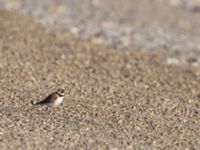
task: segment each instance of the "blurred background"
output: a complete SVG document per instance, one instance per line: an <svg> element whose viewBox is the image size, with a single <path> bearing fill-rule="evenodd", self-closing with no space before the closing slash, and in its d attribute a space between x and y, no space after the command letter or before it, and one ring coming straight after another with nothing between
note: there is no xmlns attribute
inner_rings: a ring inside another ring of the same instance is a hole
<svg viewBox="0 0 200 150"><path fill-rule="evenodd" d="M173 57L177 57L177 61L181 59L190 63L195 63L195 65L199 65L200 61L199 55L200 47L199 37L200 33L200 0L170 0L166 1L160 0L87 0L56 0L52 1L46 0L0 0L0 9L5 10L12 10L32 16L36 20L46 26L50 27L52 30L70 33L84 40L90 40L95 43L100 44L104 44L112 46L116 48L125 49L139 49L143 48L151 50L163 50L169 52Z"/></svg>

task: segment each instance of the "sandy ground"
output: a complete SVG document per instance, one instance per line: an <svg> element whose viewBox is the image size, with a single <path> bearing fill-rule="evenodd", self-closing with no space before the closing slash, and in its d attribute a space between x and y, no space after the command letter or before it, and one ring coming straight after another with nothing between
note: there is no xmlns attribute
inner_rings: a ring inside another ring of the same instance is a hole
<svg viewBox="0 0 200 150"><path fill-rule="evenodd" d="M132 51L123 51L96 45L89 42L83 42L72 37L61 33L55 34L35 23L28 17L16 15L14 13L0 12L0 83L1 87L0 94L0 144L1 150L14 149L43 149L145 149L199 149L200 145L200 99L198 96L200 89L199 85L200 81L200 70L185 65L181 66L168 66L162 61L168 57L161 53L150 52L144 49L136 52ZM45 107L40 107L32 109L30 102L40 100L60 87L65 88L65 97L63 105L57 109L57 113L51 114L49 108Z"/></svg>

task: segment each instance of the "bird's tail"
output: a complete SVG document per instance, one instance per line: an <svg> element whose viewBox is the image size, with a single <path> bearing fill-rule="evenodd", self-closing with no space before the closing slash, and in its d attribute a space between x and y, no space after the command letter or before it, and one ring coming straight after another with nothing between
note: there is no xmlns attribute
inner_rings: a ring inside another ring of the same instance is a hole
<svg viewBox="0 0 200 150"><path fill-rule="evenodd" d="M32 106L36 104L34 101L31 101L31 104Z"/></svg>

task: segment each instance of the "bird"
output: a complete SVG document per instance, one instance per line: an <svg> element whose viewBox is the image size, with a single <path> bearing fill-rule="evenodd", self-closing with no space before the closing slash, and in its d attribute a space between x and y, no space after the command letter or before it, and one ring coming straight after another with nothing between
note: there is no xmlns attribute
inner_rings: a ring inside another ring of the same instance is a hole
<svg viewBox="0 0 200 150"><path fill-rule="evenodd" d="M54 112L55 112L56 108L56 107L60 106L63 101L64 95L64 90L60 88L57 90L57 91L51 94L41 101L38 102L32 105L36 106L41 105L46 105L51 107L52 108L51 111Z"/></svg>

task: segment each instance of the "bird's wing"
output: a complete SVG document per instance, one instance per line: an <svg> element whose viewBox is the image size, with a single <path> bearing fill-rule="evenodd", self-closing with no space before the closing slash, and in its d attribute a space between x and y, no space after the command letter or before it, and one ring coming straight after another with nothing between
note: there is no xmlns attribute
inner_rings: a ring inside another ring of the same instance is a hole
<svg viewBox="0 0 200 150"><path fill-rule="evenodd" d="M56 98L57 100L57 94L52 94L50 95L43 100L35 104L37 105L41 105L51 103L53 103Z"/></svg>

